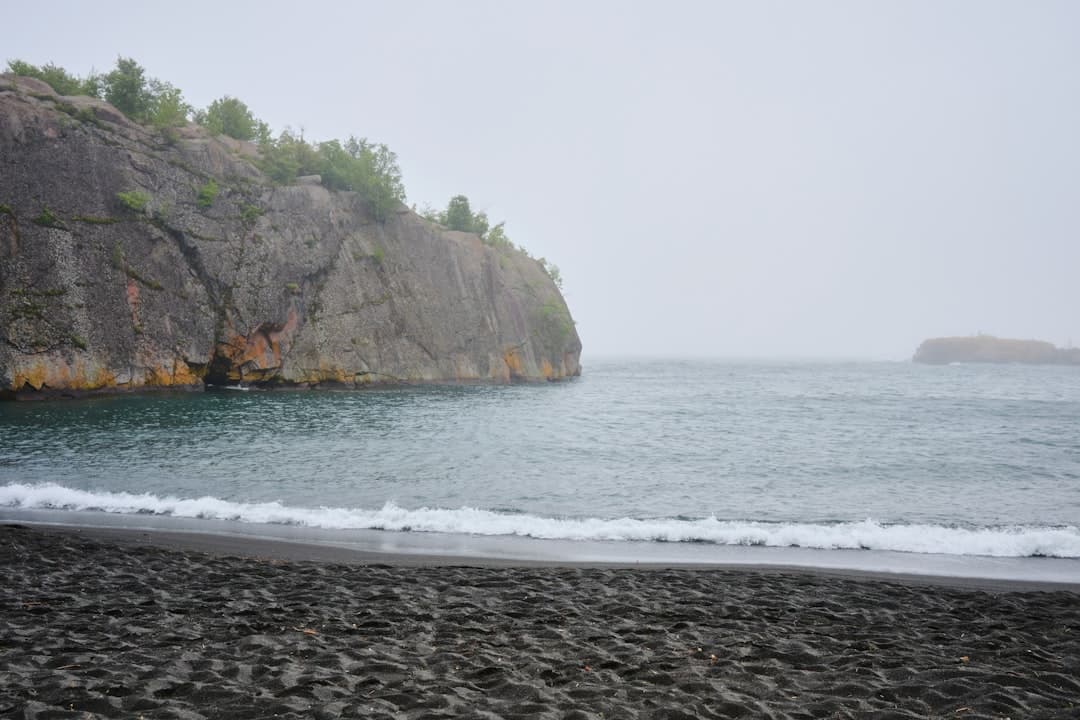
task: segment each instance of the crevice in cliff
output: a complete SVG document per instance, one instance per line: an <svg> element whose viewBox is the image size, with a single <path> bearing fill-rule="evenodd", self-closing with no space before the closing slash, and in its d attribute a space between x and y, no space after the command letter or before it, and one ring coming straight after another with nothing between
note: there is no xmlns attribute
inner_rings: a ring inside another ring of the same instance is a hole
<svg viewBox="0 0 1080 720"><path fill-rule="evenodd" d="M19 253L22 242L20 231L17 219L13 211L5 205L0 205L0 227L10 225L8 245L8 255L13 257Z"/></svg>
<svg viewBox="0 0 1080 720"><path fill-rule="evenodd" d="M159 217L155 217L152 222L156 227L162 231L175 242L189 268L193 271L195 277L204 288L212 305L218 308L220 313L223 306L218 289L218 282L207 272L198 248L188 241L185 231L170 225Z"/></svg>

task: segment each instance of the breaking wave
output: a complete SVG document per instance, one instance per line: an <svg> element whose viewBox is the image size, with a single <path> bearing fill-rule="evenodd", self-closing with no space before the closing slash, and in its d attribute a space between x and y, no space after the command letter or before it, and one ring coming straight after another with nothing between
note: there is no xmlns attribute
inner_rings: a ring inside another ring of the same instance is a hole
<svg viewBox="0 0 1080 720"><path fill-rule="evenodd" d="M328 507L310 508L289 506L276 502L239 503L208 496L192 499L121 492L89 492L50 483L34 485L12 483L0 488L0 507L21 509L88 510L119 514L154 515L339 529L369 529L485 535L509 535L547 539L710 543L724 545L886 550L903 552L1004 557L1080 557L1080 528L1073 526L1043 527L1021 526L969 528L922 524L892 524L873 521L822 523L794 523L672 518L647 519L561 518L467 508L450 509L432 508L406 509L389 502L378 509Z"/></svg>

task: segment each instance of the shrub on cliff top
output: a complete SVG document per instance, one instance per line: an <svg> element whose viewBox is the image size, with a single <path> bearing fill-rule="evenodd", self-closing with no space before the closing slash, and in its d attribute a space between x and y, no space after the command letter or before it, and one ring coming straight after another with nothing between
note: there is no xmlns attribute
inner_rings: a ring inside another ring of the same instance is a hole
<svg viewBox="0 0 1080 720"><path fill-rule="evenodd" d="M135 120L152 123L162 129L186 124L191 107L183 101L182 92L170 83L146 77L145 70L134 59L119 57L115 69L104 75L92 72L83 79L50 62L40 67L18 59L9 61L7 65L7 71L22 76L35 78L45 82L60 95L81 95L103 98L129 117Z"/></svg>
<svg viewBox="0 0 1080 720"><path fill-rule="evenodd" d="M16 59L8 61L7 71L16 75L38 79L47 83L56 92L61 95L86 95L96 97L100 95L101 78L92 72L84 78L70 74L67 70L50 62L41 67Z"/></svg>
<svg viewBox="0 0 1080 720"><path fill-rule="evenodd" d="M183 100L182 92L170 83L146 76L145 69L133 59L119 57L114 69L101 78L102 94L104 99L130 118L142 122L148 122L162 128L176 127L185 124L191 109Z"/></svg>
<svg viewBox="0 0 1080 720"><path fill-rule="evenodd" d="M487 244L498 249L511 249L515 247L505 231L505 222L500 222L490 227L488 217L484 211L473 212L467 197L463 195L451 197L445 210L439 212L429 208L421 211L421 215L430 221L452 230L475 233ZM524 253L524 248L518 248Z"/></svg>
<svg viewBox="0 0 1080 720"><path fill-rule="evenodd" d="M469 199L464 195L456 195L450 199L445 210L439 212L429 208L421 212L425 218L450 230L475 233L484 238L489 230L489 221L487 215L482 211L472 213Z"/></svg>
<svg viewBox="0 0 1080 720"><path fill-rule="evenodd" d="M165 129L179 127L185 125L192 110L190 105L183 100L182 92L177 88L166 82L155 80L150 81L149 86L152 97L151 101L152 113L149 117L150 122L158 128Z"/></svg>
<svg viewBox="0 0 1080 720"><path fill-rule="evenodd" d="M488 229L488 220L485 212L472 213L468 198L463 195L458 195L451 198L444 215L446 227L451 230L476 233L481 236L485 235Z"/></svg>
<svg viewBox="0 0 1080 720"><path fill-rule="evenodd" d="M488 231L482 238L484 242L498 249L510 249L515 247L505 232L505 222L499 222ZM523 248L520 249L525 252Z"/></svg>
<svg viewBox="0 0 1080 720"><path fill-rule="evenodd" d="M358 192L367 199L376 218L384 220L397 204L405 200L405 192L396 156L386 145L370 143L367 139L351 137L345 142L334 140L313 144L285 129L276 139L266 140L260 144L261 156L259 165L276 183L287 184L304 175L319 175L323 184L330 189Z"/></svg>
<svg viewBox="0 0 1080 720"><path fill-rule="evenodd" d="M351 137L344 142L333 140L315 144L285 129L275 140L267 123L256 118L246 104L236 98L226 95L195 115L195 120L212 131L238 139L258 141L261 154L257 164L276 183L287 184L304 175L320 175L325 186L331 189L355 191L365 196L376 219L385 219L406 196L396 155L385 145ZM133 120L153 124L165 130L184 124L192 111L178 88L166 82L147 77L145 69L131 58L118 57L115 68L103 76L92 74L81 80L52 63L41 68L19 60L9 61L10 72L43 79L61 94L86 94L103 98ZM473 232L487 232L486 216L481 213L469 218L472 223L482 223L483 227L474 227ZM132 210L142 211L132 196L123 203Z"/></svg>

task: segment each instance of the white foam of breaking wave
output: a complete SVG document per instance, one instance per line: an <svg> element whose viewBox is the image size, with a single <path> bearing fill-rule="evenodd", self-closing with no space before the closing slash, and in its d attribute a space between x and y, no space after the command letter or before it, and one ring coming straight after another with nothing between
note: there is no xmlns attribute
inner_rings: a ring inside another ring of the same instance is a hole
<svg viewBox="0 0 1080 720"><path fill-rule="evenodd" d="M149 514L267 524L283 524L332 529L372 529L488 535L511 535L549 539L630 541L699 542L726 545L884 550L905 552L1006 557L1042 556L1080 558L1080 527L1006 527L964 528L922 524L886 524L872 520L838 523L785 523L704 519L562 518L496 512L465 507L456 509L425 508L404 509L391 502L378 509L286 506L278 502L242 503L208 496L190 499L123 492L89 492L50 483L37 485L11 484L0 487L0 508L91 510L124 514Z"/></svg>

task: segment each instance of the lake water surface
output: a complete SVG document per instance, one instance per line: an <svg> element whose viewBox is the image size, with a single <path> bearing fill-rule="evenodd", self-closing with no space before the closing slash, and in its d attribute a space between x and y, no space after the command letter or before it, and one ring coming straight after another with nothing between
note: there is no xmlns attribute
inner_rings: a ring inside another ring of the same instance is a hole
<svg viewBox="0 0 1080 720"><path fill-rule="evenodd" d="M224 522L231 532L257 533L268 528L411 531L451 544L462 537L520 537L615 543L642 549L664 543L668 556L698 546L875 550L928 555L1080 558L1080 368L970 365L931 367L902 363L866 363L611 360L590 362L581 378L565 383L512 386L433 386L347 392L218 392L0 404L0 511L6 519L34 510L59 511L66 523L108 515L110 521L140 526L162 517Z"/></svg>

